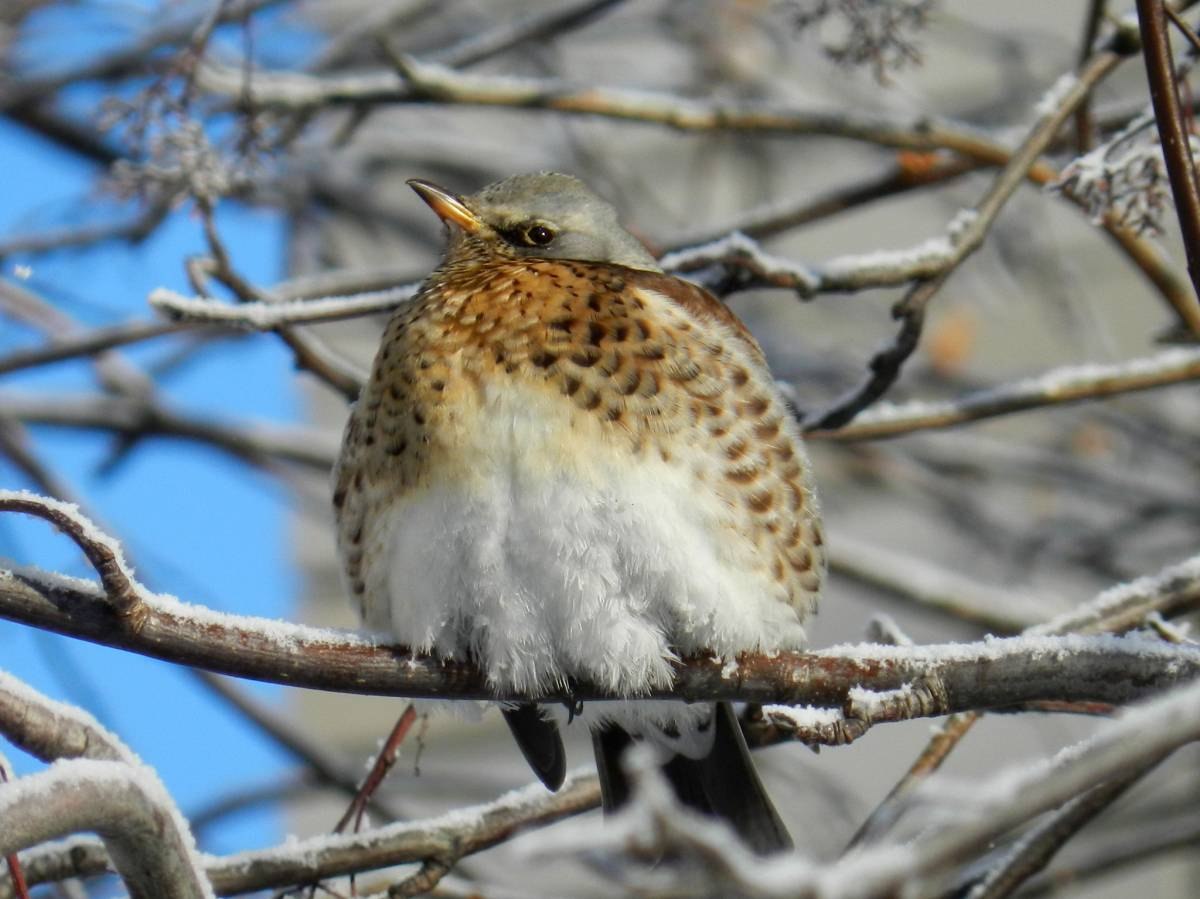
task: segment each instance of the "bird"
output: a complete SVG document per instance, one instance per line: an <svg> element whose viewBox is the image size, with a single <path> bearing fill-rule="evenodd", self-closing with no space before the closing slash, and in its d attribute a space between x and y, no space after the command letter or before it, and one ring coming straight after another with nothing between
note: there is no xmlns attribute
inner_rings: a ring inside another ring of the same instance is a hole
<svg viewBox="0 0 1200 899"><path fill-rule="evenodd" d="M726 821L753 851L765 855L792 847L791 838L759 779L730 703L687 703L637 698L672 685L674 664L691 653L736 654L802 648L806 619L815 609L826 565L820 511L800 431L753 335L729 308L701 286L665 273L644 245L620 224L616 209L572 175L543 172L511 176L464 196L419 178L407 183L444 223L446 249L441 263L387 323L369 378L350 413L333 477L339 551L350 590L367 627L393 636L414 651L476 662L498 695L531 697L501 709L532 771L553 791L562 786L566 765L560 727L579 714L591 730L604 808L608 813L628 803L633 789L620 757L634 740L658 746L664 774L683 805ZM538 696L560 694L582 681L617 697L567 711L535 702Z"/></svg>

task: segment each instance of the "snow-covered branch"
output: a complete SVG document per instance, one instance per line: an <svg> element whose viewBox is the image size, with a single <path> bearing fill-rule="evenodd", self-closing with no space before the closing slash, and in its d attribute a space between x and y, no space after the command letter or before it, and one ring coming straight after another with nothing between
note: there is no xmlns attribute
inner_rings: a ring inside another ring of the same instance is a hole
<svg viewBox="0 0 1200 899"><path fill-rule="evenodd" d="M214 896L200 865L191 831L159 779L122 742L83 710L50 699L10 676L0 671L0 733L16 745L52 764L49 769L0 786L0 857L75 833L96 832L133 897L195 899Z"/></svg>
<svg viewBox="0 0 1200 899"><path fill-rule="evenodd" d="M720 699L846 708L847 717L865 722L1003 706L1039 700L1126 702L1200 673L1200 648L1142 639L1032 636L978 643L919 647L843 646L812 653L747 654L733 661L704 656L687 658L677 666L675 685L650 695L690 701ZM224 674L326 690L414 697L477 699L529 697L498 695L470 662L425 657L351 633L215 612L146 590L120 565L124 579L115 585L137 599L138 628L123 627L103 586L31 570L11 570L0 575L0 616L99 643ZM63 518L59 525L96 555L96 547L116 545L68 507L26 493L0 493L1 505ZM1195 603L1200 597L1200 562L1193 560L1178 567L1146 604L1147 611ZM612 698L592 685L579 683L537 698L565 702ZM857 687L876 692L903 691L882 705L851 693Z"/></svg>
<svg viewBox="0 0 1200 899"><path fill-rule="evenodd" d="M55 763L45 772L29 775L0 789L0 819L6 823L0 830L0 856L71 834L88 831L100 834L109 855L133 896L143 899L210 899L214 895L203 874L189 830L165 790L145 771L118 761L68 760Z"/></svg>
<svg viewBox="0 0 1200 899"><path fill-rule="evenodd" d="M348 296L333 296L307 300L280 302L276 301L243 303L236 306L198 297L186 297L163 287L151 293L148 303L171 316L202 322L229 324L253 330L269 330L288 325L322 323L390 311L413 297L417 285L404 285L395 288Z"/></svg>
<svg viewBox="0 0 1200 899"><path fill-rule="evenodd" d="M1154 355L1118 363L1061 366L1039 375L971 393L954 400L936 402L920 401L897 404L879 403L859 415L849 424L830 432L813 432L814 437L842 440L861 440L887 438L917 431L948 427L968 422L1042 407L1068 404L1200 379L1200 350L1192 348L1173 348Z"/></svg>
<svg viewBox="0 0 1200 899"><path fill-rule="evenodd" d="M1200 684L1189 684L1128 711L1093 738L1069 748L1045 763L1011 767L981 781L960 782L942 775L927 783L907 808L923 835L919 840L900 839L849 852L836 861L823 864L797 854L764 859L750 854L719 824L681 810L649 760L633 758L639 786L633 802L610 823L581 820L524 845L530 854L601 853L636 864L652 858L653 869L622 867L643 896L677 895L702 882L707 895L721 894L778 899L853 897L860 899L904 894L939 895L948 887L947 872L1014 827L1074 799L1090 787L1142 770L1184 745L1200 739Z"/></svg>

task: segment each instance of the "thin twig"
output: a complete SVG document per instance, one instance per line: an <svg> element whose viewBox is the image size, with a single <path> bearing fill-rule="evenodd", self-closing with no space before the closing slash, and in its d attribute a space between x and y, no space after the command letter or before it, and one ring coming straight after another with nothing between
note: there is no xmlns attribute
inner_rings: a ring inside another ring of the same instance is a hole
<svg viewBox="0 0 1200 899"><path fill-rule="evenodd" d="M1078 58L1078 66L1082 67L1093 53L1097 38L1106 13L1107 0L1090 0L1084 23ZM1076 133L1076 152L1081 155L1091 149L1093 138L1093 126L1091 114L1091 100L1090 95L1080 103L1075 115Z"/></svg>
<svg viewBox="0 0 1200 899"><path fill-rule="evenodd" d="M1152 580L1137 581L1111 588L1078 607L1026 630L1027 635L1110 632L1123 633L1136 627L1148 616L1161 611L1152 597L1173 595L1181 587L1186 594L1191 588L1190 575L1179 569L1168 569ZM903 801L937 770L980 718L981 712L972 710L952 715L944 722L908 770L862 824L848 843L847 851L860 844L878 839L891 823Z"/></svg>
<svg viewBox="0 0 1200 899"><path fill-rule="evenodd" d="M916 349L922 329L926 307L953 271L981 246L993 222L1018 186L1028 178L1028 172L1056 136L1065 121L1093 87L1119 64L1121 57L1112 52L1102 51L1094 56L1074 80L1067 82L1055 104L1045 112L973 209L950 227L952 249L944 266L934 275L918 282L893 309L893 316L901 321L900 329L891 342L873 356L869 364L870 373L863 383L805 424L805 430L835 429L846 424L885 393L897 379L904 363Z"/></svg>
<svg viewBox="0 0 1200 899"><path fill-rule="evenodd" d="M1104 783L1069 801L1019 839L1015 846L970 889L966 899L1005 899L1030 878L1045 868L1065 843L1099 814L1107 809L1165 758L1165 754L1126 774Z"/></svg>
<svg viewBox="0 0 1200 899"><path fill-rule="evenodd" d="M877 405L861 414L851 423L836 430L810 432L811 438L847 441L886 439L918 431L951 427L959 424L1051 406L1059 406L1192 381L1200 379L1200 350L1179 347L1155 355L1122 363L1066 366L1048 371L1042 375L971 393L955 400L938 402L922 401L892 405Z"/></svg>

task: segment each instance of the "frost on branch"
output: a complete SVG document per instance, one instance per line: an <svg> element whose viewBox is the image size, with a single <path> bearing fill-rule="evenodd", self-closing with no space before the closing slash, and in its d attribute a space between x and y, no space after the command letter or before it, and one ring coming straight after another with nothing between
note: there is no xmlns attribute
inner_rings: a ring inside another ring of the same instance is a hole
<svg viewBox="0 0 1200 899"><path fill-rule="evenodd" d="M1060 177L1049 189L1074 199L1086 207L1094 222L1100 224L1107 216L1138 234L1147 233L1158 234L1163 232L1163 215L1172 208L1162 148L1152 127L1153 118L1146 116L1138 119L1109 142L1074 160L1064 168ZM1195 138L1189 138L1193 157L1200 148Z"/></svg>

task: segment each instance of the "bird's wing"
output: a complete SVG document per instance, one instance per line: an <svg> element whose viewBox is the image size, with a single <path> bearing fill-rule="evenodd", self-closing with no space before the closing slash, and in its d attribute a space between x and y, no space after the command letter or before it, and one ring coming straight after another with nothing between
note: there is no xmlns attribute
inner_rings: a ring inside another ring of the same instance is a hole
<svg viewBox="0 0 1200 899"><path fill-rule="evenodd" d="M766 363L762 349L749 330L730 308L704 288L691 282L663 273L644 271L637 271L633 276L633 283L637 286L664 295L695 317L707 321L714 321L723 325L739 338L752 359L765 367Z"/></svg>

